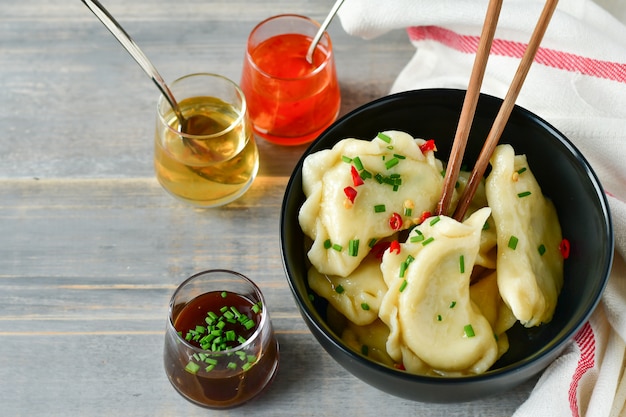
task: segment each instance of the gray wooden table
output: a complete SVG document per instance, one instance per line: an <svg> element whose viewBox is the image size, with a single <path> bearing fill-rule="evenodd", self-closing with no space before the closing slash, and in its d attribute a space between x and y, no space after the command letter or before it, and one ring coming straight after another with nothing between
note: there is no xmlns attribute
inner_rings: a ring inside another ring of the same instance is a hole
<svg viewBox="0 0 626 417"><path fill-rule="evenodd" d="M222 415L295 416L315 415L508 416L528 397L533 381L508 394L469 403L450 405L417 403L392 397L366 385L345 371L317 344L298 313L283 272L279 249L278 224L280 206L288 177L305 147L283 148L259 141L262 165L259 177L245 197L221 209L195 210L168 197L153 177L152 140L158 91L129 56L80 1L0 0L0 414L8 416L171 416ZM192 273L209 268L232 268L253 278L264 291L281 348L281 367L274 383L264 396L245 406L226 412L210 411L193 406L177 395L166 379L162 364L162 344L169 297L177 284ZM331 0L214 1L190 0L107 0L103 1L154 62L166 80L199 71L217 72L238 81L247 34L256 22L277 13L300 13L322 20L332 4ZM337 20L331 25L343 98L342 113L388 93L394 78L414 52L402 30L368 42L345 34Z"/></svg>

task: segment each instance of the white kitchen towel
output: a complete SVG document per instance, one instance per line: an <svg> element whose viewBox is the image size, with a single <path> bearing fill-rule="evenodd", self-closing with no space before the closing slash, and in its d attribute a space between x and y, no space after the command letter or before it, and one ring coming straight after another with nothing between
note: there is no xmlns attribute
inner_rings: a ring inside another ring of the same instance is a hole
<svg viewBox="0 0 626 417"><path fill-rule="evenodd" d="M560 0L533 65L516 103L548 121L573 141L588 160L599 177L609 199L616 240L615 262L601 303L588 322L564 352L542 375L530 396L515 413L515 417L538 416L609 417L626 416L626 376L624 372L626 325L626 0ZM477 46L489 0L346 0L339 12L344 31L368 40L392 30L406 30L410 41L416 48L415 54L398 76L390 92L427 88L467 88ZM504 98L545 2L540 0L504 0L481 92Z"/></svg>

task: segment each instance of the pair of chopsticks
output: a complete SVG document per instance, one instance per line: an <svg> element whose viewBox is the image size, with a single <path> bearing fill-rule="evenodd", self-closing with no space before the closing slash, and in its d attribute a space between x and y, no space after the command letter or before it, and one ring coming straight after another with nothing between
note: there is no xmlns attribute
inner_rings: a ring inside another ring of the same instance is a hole
<svg viewBox="0 0 626 417"><path fill-rule="evenodd" d="M464 100L444 180L443 192L437 206L437 215L447 215L449 210L453 192L457 180L480 93L481 87L503 0L490 0L487 11L467 91ZM543 10L535 27L527 47L481 151L452 217L458 221L462 220L481 180L486 170L490 159L513 109L517 98L557 5L558 0L547 0Z"/></svg>

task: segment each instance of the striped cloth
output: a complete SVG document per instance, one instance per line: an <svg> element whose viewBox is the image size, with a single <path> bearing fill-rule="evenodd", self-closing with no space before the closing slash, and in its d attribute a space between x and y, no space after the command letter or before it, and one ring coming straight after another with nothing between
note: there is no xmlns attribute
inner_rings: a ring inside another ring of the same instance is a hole
<svg viewBox="0 0 626 417"><path fill-rule="evenodd" d="M572 140L589 161L600 178L609 200L616 235L616 254L611 276L601 303L589 320L562 354L542 375L530 396L515 413L515 417L539 416L606 417L626 416L626 374L624 368L626 353L626 197L626 0L560 0L537 56L516 103L545 119ZM488 0L346 0L338 14L344 29L350 34L370 39L392 30L405 30L417 51L396 79L390 93L425 88L467 88ZM505 0L502 9L481 92L504 98L544 4L541 0Z"/></svg>

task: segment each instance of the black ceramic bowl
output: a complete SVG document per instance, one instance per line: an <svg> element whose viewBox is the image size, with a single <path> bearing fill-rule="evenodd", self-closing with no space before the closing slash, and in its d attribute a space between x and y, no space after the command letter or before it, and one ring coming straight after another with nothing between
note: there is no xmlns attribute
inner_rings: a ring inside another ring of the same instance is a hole
<svg viewBox="0 0 626 417"><path fill-rule="evenodd" d="M514 109L499 143L511 143L516 152L526 154L531 168L544 192L556 205L564 236L571 242L571 253L565 264L564 284L553 320L548 324L530 330L518 325L509 330L510 349L491 369L482 375L450 378L414 375L379 364L351 349L331 330L325 319L325 305L311 302L306 273L307 265L303 234L298 224L298 212L304 200L302 189L302 162L307 155L331 147L340 140L349 137L371 140L380 130L402 130L420 138L436 140L438 158L448 160L465 93L461 90L434 89L407 92L389 96L367 104L343 117L326 130L307 150L296 167L286 189L281 214L281 247L285 271L296 302L306 323L318 341L335 360L358 378L385 392L408 399L427 402L461 402L499 393L514 387L540 372L554 360L585 322L598 303L608 278L613 256L613 234L608 206L602 187L587 161L568 139L541 118L519 107ZM501 104L501 99L481 94L463 162L472 167Z"/></svg>

